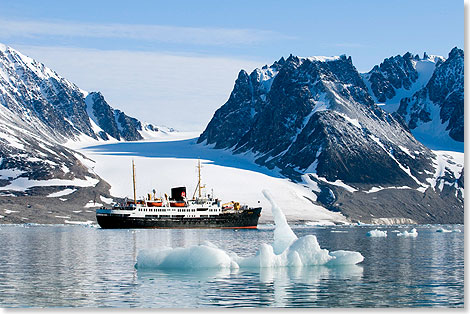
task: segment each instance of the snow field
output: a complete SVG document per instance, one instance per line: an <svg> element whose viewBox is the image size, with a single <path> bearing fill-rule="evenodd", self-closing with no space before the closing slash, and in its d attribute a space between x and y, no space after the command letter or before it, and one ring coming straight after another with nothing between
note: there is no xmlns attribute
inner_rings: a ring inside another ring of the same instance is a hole
<svg viewBox="0 0 470 314"><path fill-rule="evenodd" d="M310 200L316 201L316 197L308 183L298 184L284 178L280 178L275 171L270 171L255 164L251 156L241 155L232 155L229 151L213 149L204 145L198 145L191 141L183 141L180 136L177 141L168 141L167 139L138 142L127 142L117 150L108 150L113 144L97 147L90 147L79 151L95 162L84 161L97 174L111 185L110 193L114 196L132 198L132 159L136 166L136 188L138 198L143 197L155 189L157 197L163 196L170 193L172 187L187 186L187 196L192 197L197 184L197 172L196 168L198 157L201 157L202 171L202 182L206 187L202 193L210 194L224 202L235 201L254 207L263 206L260 222L272 221L273 217L269 211L269 203L262 193L263 188L271 191L273 198L283 209L289 221L302 220L310 221L319 224L330 224L334 222L348 223L347 219L339 213L331 212L320 206L313 204Z"/></svg>

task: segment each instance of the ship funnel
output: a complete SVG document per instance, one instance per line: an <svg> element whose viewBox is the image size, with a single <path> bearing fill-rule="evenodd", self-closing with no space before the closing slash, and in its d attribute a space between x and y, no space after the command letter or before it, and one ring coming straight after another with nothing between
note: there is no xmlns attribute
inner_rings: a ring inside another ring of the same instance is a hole
<svg viewBox="0 0 470 314"><path fill-rule="evenodd" d="M186 196L186 187L176 187L171 189L171 199L174 200L179 201L183 201Z"/></svg>

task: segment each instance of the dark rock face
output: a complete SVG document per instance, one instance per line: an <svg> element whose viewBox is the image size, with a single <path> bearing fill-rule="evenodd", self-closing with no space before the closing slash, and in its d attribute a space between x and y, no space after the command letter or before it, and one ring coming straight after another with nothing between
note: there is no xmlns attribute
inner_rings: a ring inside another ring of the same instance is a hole
<svg viewBox="0 0 470 314"><path fill-rule="evenodd" d="M143 129L142 128L141 122L134 118L128 116L121 111L113 108L106 102L102 94L98 92L92 92L84 99L88 107L88 111L90 116L105 133L118 140L123 139L127 141L139 140L144 139L138 131ZM106 134L101 134L102 138L106 140L108 139Z"/></svg>
<svg viewBox="0 0 470 314"><path fill-rule="evenodd" d="M216 112L197 142L212 145L218 149L230 149L235 153L253 153L256 163L280 172L283 176L302 182L306 173L318 185L316 202L333 211L340 211L350 218L365 221L371 218L361 214L364 207L372 208L377 217L406 217L420 222L457 221L463 220L463 194L446 185L441 190L429 182L443 180L454 181L458 178L445 178L447 174L434 181L436 157L434 153L417 141L410 132L406 120L396 113L390 114L380 109L374 102L363 79L354 66L351 59L344 56L333 58L300 58L291 56L268 67L257 69L249 75L241 70L229 100ZM412 62L411 53L404 56L391 58L373 71L382 96L390 85L393 89L410 86L417 78ZM429 202L447 206L445 211L454 213L452 219L445 221L444 216L423 208L412 202L423 196L427 190ZM397 194L403 201L401 209L392 209L380 216L380 207L392 203ZM376 186L391 188L372 194L367 191ZM337 181L350 186L349 190L338 186ZM379 84L379 77L387 81ZM383 201L376 199L383 196Z"/></svg>
<svg viewBox="0 0 470 314"><path fill-rule="evenodd" d="M437 66L431 78L425 87L417 92L412 97L402 99L399 108L397 112L408 122L409 128L413 130L422 124L430 122L434 119L439 119L442 124L448 122L446 130L452 139L459 142L464 142L464 51L455 47L449 54L448 59ZM433 110L438 110L439 114L433 117Z"/></svg>
<svg viewBox="0 0 470 314"><path fill-rule="evenodd" d="M376 106L369 95L361 77L353 65L351 59L343 56L335 60L325 62L307 59L301 59L291 56L283 64L279 62L269 69L276 74L269 89L263 88L259 73L264 70L255 70L249 77L243 70L240 74L231 96L227 103L219 109L199 139L218 148L233 148L235 153L251 151L257 155L256 162L272 169L277 166L285 176L298 179L301 174L308 170L313 171L330 181L341 180L350 183L378 183L391 184L395 183L416 185L416 181L403 171L400 165L407 167L413 165L410 171L416 177L424 177L419 173L430 169L430 160L431 152L415 140L393 117ZM410 157L401 150L399 146L407 147L411 152L420 152ZM234 124L225 121L236 121L240 123Z"/></svg>
<svg viewBox="0 0 470 314"><path fill-rule="evenodd" d="M82 93L77 86L60 77L54 72L43 65L29 58L24 56L12 49L0 50L0 69L5 75L0 81L0 102L4 106L33 124L40 121L42 127L37 130L46 135L62 141L66 138L72 138L80 133L96 138L89 121Z"/></svg>
<svg viewBox="0 0 470 314"><path fill-rule="evenodd" d="M22 120L15 113L3 109L0 122L0 193L12 194L19 196L27 194L32 191L28 188L33 181L45 181L53 179L59 180L63 180L64 185L73 185L71 182L75 180L94 182L98 182L99 178L86 166L82 162L86 157L62 145L36 133L36 126Z"/></svg>
<svg viewBox="0 0 470 314"><path fill-rule="evenodd" d="M261 111L266 104L266 98L273 82L275 76L279 70L286 62L282 58L279 62L275 62L271 67L265 67L261 69L257 69L249 75L243 70L241 70L236 81L235 86L226 104L216 111L213 118L201 137L200 141L208 140L208 144L215 143L215 148L222 148L231 147L237 145L240 139L250 128L254 123L257 113Z"/></svg>
<svg viewBox="0 0 470 314"><path fill-rule="evenodd" d="M137 131L142 130L142 126L140 122L136 119L128 116L121 111L117 109L114 110L114 115L120 130L121 137L127 141L139 140L143 139L142 135Z"/></svg>
<svg viewBox="0 0 470 314"><path fill-rule="evenodd" d="M371 85L371 89L378 102L384 102L388 99L393 98L396 94L395 90L401 88L409 89L411 86L418 78L418 73L413 65L412 60L419 60L418 56L413 57L408 51L404 56L399 55L385 59L380 65L374 67L368 74L368 79Z"/></svg>

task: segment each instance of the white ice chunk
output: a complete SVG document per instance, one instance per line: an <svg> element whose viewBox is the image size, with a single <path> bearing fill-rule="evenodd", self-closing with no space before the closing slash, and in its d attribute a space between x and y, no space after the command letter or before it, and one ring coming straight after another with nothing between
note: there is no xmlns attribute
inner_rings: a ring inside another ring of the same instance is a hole
<svg viewBox="0 0 470 314"><path fill-rule="evenodd" d="M374 230L369 230L371 231L367 232L367 236L370 237L387 237L387 231L383 231L376 229Z"/></svg>
<svg viewBox="0 0 470 314"><path fill-rule="evenodd" d="M437 232L444 233L448 233L452 232L452 230L448 230L443 228L439 228L435 231Z"/></svg>
<svg viewBox="0 0 470 314"><path fill-rule="evenodd" d="M275 225L274 234L274 241L273 246L275 254L279 254L287 249L291 243L298 239L297 237L288 224L285 216L281 209L276 205L271 194L266 190L261 191L265 197L271 204L271 209Z"/></svg>
<svg viewBox="0 0 470 314"><path fill-rule="evenodd" d="M398 233L397 232L397 236L408 237L417 237L418 235L418 233L416 229L414 227L412 230L408 232L408 231L405 230L405 231Z"/></svg>
<svg viewBox="0 0 470 314"><path fill-rule="evenodd" d="M270 193L264 189L263 193L272 206L272 213L275 223L273 245L262 243L256 255L248 257L240 257L234 253L229 253L208 242L201 245L194 245L189 247L144 249L139 251L135 265L136 269L155 268L190 269L211 268L258 268L297 267L319 265L333 266L340 265L353 265L363 261L363 257L359 252L341 251L330 252L321 248L315 235L309 235L298 238L289 226L283 212L275 203Z"/></svg>
<svg viewBox="0 0 470 314"><path fill-rule="evenodd" d="M207 268L237 268L237 264L233 263L231 258L225 251L213 246L210 242L203 245L196 245L185 248L169 248L145 250L141 250L138 254L136 268L142 269L143 268L184 269Z"/></svg>

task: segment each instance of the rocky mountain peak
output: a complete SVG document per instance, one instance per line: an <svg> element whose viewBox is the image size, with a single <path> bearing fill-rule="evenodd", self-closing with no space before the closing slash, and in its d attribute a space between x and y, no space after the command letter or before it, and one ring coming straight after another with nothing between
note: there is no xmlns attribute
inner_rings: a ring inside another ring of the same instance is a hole
<svg viewBox="0 0 470 314"><path fill-rule="evenodd" d="M235 154L245 154L277 174L311 187L316 196L311 201L355 217L364 217L373 212L380 215L384 208L393 207L392 214L416 217L421 221L441 220L445 215L419 206L424 196L429 201L456 213L451 219L462 220L463 183L450 190L441 187L462 175L448 170L443 177L436 173L436 163L440 164L433 152L416 140L410 132L406 119L396 113L388 113L378 106L369 92L375 81L379 96L389 91L396 94L396 90L411 88L424 81L423 68L427 71L432 70L439 59L429 55L425 61L410 53L388 58L365 76L358 73L350 57L312 57L304 58L291 55L282 63L265 66L248 74L239 75L229 100L219 108L199 138L198 143L209 144L218 149L229 149ZM399 208L394 205L397 199L401 200ZM379 194L373 193L385 189Z"/></svg>
<svg viewBox="0 0 470 314"><path fill-rule="evenodd" d="M464 51L454 47L445 61L438 63L431 77L425 86L421 89L415 92L412 96L401 99L399 107L397 111L405 120L416 137L427 145L434 148L463 150L464 132Z"/></svg>
<svg viewBox="0 0 470 314"><path fill-rule="evenodd" d="M374 104L360 75L352 63L352 59L345 56L337 57L318 57L300 58L291 55L273 78L269 89L262 88L260 80L250 81L237 79L232 95L228 102L218 110L206 129L201 135L199 142L214 144L216 148L232 148L237 153L251 151L257 155L257 162L271 168L278 167L287 176L296 177L308 170L314 171L332 181L340 179L349 182L354 182L383 180L383 174L379 176L377 170L360 172L347 165L348 158L354 158L350 164L358 164L360 159L379 168L397 168L395 175L405 180L408 176L401 171L393 159L390 163L383 161L376 155L373 160L365 155L351 155L350 151L352 147L362 146L359 150L375 149L374 155L382 149L380 145L395 146L395 152L400 151L399 146L410 147L411 151L423 152L423 167L426 168L426 150L390 115L384 112ZM388 152L383 150L384 160L390 160ZM255 91L264 91L262 97ZM338 152L344 152L339 160ZM234 126L229 121L237 121ZM408 158L402 153L400 158ZM258 73L258 69L251 74Z"/></svg>

